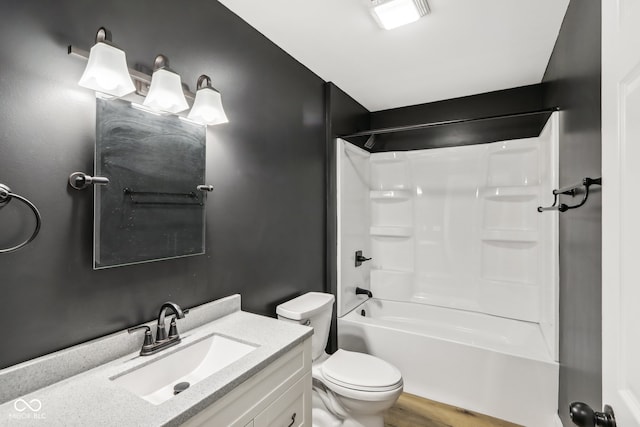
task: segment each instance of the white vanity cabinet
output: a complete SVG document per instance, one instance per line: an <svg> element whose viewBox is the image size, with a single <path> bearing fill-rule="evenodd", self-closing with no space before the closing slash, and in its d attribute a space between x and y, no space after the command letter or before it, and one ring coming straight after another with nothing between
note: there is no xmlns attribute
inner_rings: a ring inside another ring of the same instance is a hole
<svg viewBox="0 0 640 427"><path fill-rule="evenodd" d="M198 427L202 426L219 427L308 427L312 426L311 409L311 389L312 385L311 368L311 337L293 348L246 381L238 386L213 404L184 423L184 427Z"/></svg>

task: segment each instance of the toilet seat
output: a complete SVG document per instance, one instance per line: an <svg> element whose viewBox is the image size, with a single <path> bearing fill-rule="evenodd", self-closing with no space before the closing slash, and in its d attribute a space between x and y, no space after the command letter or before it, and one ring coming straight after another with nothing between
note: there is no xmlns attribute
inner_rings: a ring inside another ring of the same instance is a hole
<svg viewBox="0 0 640 427"><path fill-rule="evenodd" d="M372 401L384 400L395 393L403 386L402 376L399 370L392 365L381 359L367 354L348 351L340 349L321 364L320 370L326 386L338 394L356 399Z"/></svg>
<svg viewBox="0 0 640 427"><path fill-rule="evenodd" d="M322 382L326 388L330 390L339 397L344 398L349 398L357 401L370 402L382 402L391 400L395 401L403 389L402 384L394 389L386 391L366 391L343 387L330 381L326 379Z"/></svg>

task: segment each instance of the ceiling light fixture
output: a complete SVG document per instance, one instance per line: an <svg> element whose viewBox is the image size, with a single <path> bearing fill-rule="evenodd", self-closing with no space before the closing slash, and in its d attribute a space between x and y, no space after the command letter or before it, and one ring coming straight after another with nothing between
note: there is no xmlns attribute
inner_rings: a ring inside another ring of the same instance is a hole
<svg viewBox="0 0 640 427"><path fill-rule="evenodd" d="M79 85L93 90L97 92L116 97L121 97L135 91L135 87L130 77L127 65L125 52L111 44L111 32L102 26L97 32L95 40L96 44L91 48L87 65L79 82Z"/></svg>
<svg viewBox="0 0 640 427"><path fill-rule="evenodd" d="M430 12L428 4L426 0L371 0L372 7L371 12L377 22L383 29L390 30L416 21Z"/></svg>
<svg viewBox="0 0 640 427"><path fill-rule="evenodd" d="M224 111L219 91L212 87L211 78L206 75L201 75L197 82L197 90L195 100L187 119L206 125L213 125L227 123L228 119Z"/></svg>
<svg viewBox="0 0 640 427"><path fill-rule="evenodd" d="M143 103L145 107L158 111L175 114L186 110L189 106L184 95L180 75L169 68L168 58L163 55L157 55L154 65L154 69L148 93Z"/></svg>

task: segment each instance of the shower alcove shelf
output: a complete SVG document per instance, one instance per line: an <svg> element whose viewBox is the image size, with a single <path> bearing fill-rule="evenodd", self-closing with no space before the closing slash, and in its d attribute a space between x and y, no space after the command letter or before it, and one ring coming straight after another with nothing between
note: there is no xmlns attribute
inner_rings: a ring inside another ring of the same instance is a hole
<svg viewBox="0 0 640 427"><path fill-rule="evenodd" d="M413 233L413 229L411 227L395 226L372 226L370 229L370 233L372 236L383 237L396 237L400 238L411 237Z"/></svg>
<svg viewBox="0 0 640 427"><path fill-rule="evenodd" d="M413 190L407 160L405 153L376 153L370 157L370 177L372 190L369 192L371 219L370 233L371 237L372 268L379 273L373 274L374 277L383 276L385 271L412 273L413 269L413 263L408 251L413 245L414 238L413 215ZM395 275L397 281L399 275Z"/></svg>
<svg viewBox="0 0 640 427"><path fill-rule="evenodd" d="M386 201L391 202L402 201L407 200L411 198L411 192L407 190L371 190L370 193L370 198L377 201L382 202Z"/></svg>

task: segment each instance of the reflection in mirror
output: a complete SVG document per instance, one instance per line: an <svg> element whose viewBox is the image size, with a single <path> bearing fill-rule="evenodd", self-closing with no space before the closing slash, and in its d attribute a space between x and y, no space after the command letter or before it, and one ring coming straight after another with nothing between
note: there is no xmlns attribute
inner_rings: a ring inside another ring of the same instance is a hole
<svg viewBox="0 0 640 427"><path fill-rule="evenodd" d="M97 98L95 175L109 178L109 185L95 186L94 269L179 257L203 254L205 250L204 234L205 226L205 193L198 190L197 186L205 183L205 150L206 128L180 119L175 116L161 116L132 107L130 103L120 100L108 100Z"/></svg>

